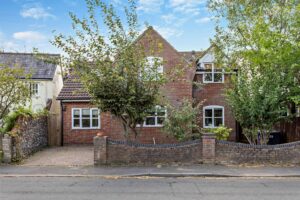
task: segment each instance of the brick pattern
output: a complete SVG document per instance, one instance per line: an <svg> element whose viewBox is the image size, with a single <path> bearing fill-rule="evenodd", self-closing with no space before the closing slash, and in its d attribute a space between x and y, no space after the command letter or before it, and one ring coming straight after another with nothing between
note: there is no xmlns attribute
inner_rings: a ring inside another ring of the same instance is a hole
<svg viewBox="0 0 300 200"><path fill-rule="evenodd" d="M62 104L65 110L63 113L64 122L63 131L63 138L64 144L93 144L93 139L99 132L103 135L108 136L113 139L120 140L126 140L124 139L134 140L141 143L147 143L153 144L154 142L159 144L162 143L172 143L177 142L174 138L162 132L161 128L155 127L144 127L140 129L140 134L135 139L133 135L129 138L124 138L124 132L123 127L120 121L114 116L109 113L104 113L102 112L100 117L101 123L101 129L72 129L72 108L90 108L94 107L90 104L82 102L67 102Z"/></svg>
<svg viewBox="0 0 300 200"><path fill-rule="evenodd" d="M216 138L214 134L206 134L206 133L202 135L202 157L204 162L213 162L215 158L215 148Z"/></svg>
<svg viewBox="0 0 300 200"><path fill-rule="evenodd" d="M182 162L197 163L201 162L201 157L202 143L200 142L192 143L184 145L172 146L163 146L155 145L151 146L134 145L130 145L125 143L119 144L107 142L107 138L101 137L95 137L94 143L95 155L96 153L95 160L95 165L108 164L138 164L136 163L144 164L167 163ZM104 152L96 152L100 150ZM101 147L97 146L101 144Z"/></svg>
<svg viewBox="0 0 300 200"><path fill-rule="evenodd" d="M203 84L203 75L201 74L196 74L194 81L195 81L202 84L199 88L194 87L193 90L193 96L197 102L203 102L203 107L200 108L203 109L203 108L204 106L215 105L223 106L224 108L225 126L232 129L232 131L229 137L230 142L231 141L236 141L236 122L234 118L231 110L227 103L224 95L225 89L229 86L230 76L231 75L226 74L224 75L225 81L224 79L224 83L211 83ZM203 128L203 110L202 110L201 110L201 114L198 118L198 122L201 128L202 126Z"/></svg>
<svg viewBox="0 0 300 200"><path fill-rule="evenodd" d="M256 146L246 144L229 142L221 141L216 141L216 162L223 164L255 164L253 165L262 164L282 164L286 165L291 164L300 164L300 142L289 143L281 145Z"/></svg>

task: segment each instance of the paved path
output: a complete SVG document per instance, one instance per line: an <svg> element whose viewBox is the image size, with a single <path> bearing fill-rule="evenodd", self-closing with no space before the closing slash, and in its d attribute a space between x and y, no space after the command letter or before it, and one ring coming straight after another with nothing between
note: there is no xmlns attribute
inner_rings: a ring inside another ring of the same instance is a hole
<svg viewBox="0 0 300 200"><path fill-rule="evenodd" d="M94 177L17 177L3 178L0 178L0 199L7 200L90 200L94 199L113 200L149 200L174 200L178 199L189 200L255 200L299 200L300 194L299 186L300 182L300 178L286 178L282 179L276 178L257 178L259 179L232 178L141 178L137 179L133 178L111 179L106 179Z"/></svg>
<svg viewBox="0 0 300 200"><path fill-rule="evenodd" d="M27 159L21 164L24 166L86 166L93 165L93 146L65 146L63 147L55 147L47 148L43 150L36 153Z"/></svg>

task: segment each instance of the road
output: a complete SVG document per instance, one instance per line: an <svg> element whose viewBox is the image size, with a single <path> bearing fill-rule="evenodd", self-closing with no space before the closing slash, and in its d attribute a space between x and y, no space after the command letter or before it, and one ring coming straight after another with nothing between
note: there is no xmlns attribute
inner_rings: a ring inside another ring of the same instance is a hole
<svg viewBox="0 0 300 200"><path fill-rule="evenodd" d="M103 199L110 200L152 200L183 199L188 200L192 199L215 200L250 200L254 199L267 200L300 200L300 178L149 178L145 177L141 178L122 178L76 177L0 177L0 200L47 200L51 199L56 200L84 200L95 199L99 200Z"/></svg>

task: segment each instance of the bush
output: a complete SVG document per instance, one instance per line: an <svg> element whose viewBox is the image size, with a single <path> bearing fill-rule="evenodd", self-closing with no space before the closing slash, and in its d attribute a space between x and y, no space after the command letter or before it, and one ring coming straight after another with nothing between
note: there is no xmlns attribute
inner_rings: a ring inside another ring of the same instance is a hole
<svg viewBox="0 0 300 200"><path fill-rule="evenodd" d="M217 139L220 140L227 140L229 137L230 133L232 130L232 129L222 126L215 128L206 128L201 131L206 132L213 133L215 134Z"/></svg>
<svg viewBox="0 0 300 200"><path fill-rule="evenodd" d="M15 124L19 117L25 117L34 118L44 116L45 116L49 113L45 110L44 110L34 113L31 109L20 107L15 111L11 113L3 119L4 124L2 128L0 128L0 133L7 133L13 129L15 125Z"/></svg>
<svg viewBox="0 0 300 200"><path fill-rule="evenodd" d="M180 141L198 138L200 135L199 127L196 122L197 116L199 113L199 105L194 107L192 102L188 100L184 100L181 106L180 107L176 107L168 106L168 108L167 119L165 120L163 129L167 134L171 135Z"/></svg>
<svg viewBox="0 0 300 200"><path fill-rule="evenodd" d="M17 110L11 113L7 116L4 119L4 123L3 127L0 132L5 133L6 133L12 130L15 125L15 124L17 120L20 116L25 117L33 117L33 113L30 109L24 108L18 108Z"/></svg>

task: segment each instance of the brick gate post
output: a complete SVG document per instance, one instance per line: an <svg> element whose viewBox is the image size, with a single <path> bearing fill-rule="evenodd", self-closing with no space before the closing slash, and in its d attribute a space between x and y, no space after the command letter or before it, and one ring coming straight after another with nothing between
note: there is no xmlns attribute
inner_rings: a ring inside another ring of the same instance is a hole
<svg viewBox="0 0 300 200"><path fill-rule="evenodd" d="M202 158L204 163L214 163L215 161L215 150L216 138L215 134L211 133L206 133L202 134Z"/></svg>
<svg viewBox="0 0 300 200"><path fill-rule="evenodd" d="M94 165L108 164L107 163L107 136L97 136L99 135L95 136L93 140L94 146Z"/></svg>

